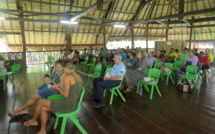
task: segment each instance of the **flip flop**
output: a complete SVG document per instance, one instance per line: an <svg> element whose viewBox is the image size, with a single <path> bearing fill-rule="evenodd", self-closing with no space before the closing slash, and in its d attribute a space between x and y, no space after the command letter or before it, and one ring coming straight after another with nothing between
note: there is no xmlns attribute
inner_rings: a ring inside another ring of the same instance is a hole
<svg viewBox="0 0 215 134"><path fill-rule="evenodd" d="M8 116L12 118L16 116L18 116L18 114L11 114L9 111Z"/></svg>
<svg viewBox="0 0 215 134"><path fill-rule="evenodd" d="M33 126L37 126L38 124L38 122L36 121L32 122L31 120L24 122L24 126L28 127Z"/></svg>

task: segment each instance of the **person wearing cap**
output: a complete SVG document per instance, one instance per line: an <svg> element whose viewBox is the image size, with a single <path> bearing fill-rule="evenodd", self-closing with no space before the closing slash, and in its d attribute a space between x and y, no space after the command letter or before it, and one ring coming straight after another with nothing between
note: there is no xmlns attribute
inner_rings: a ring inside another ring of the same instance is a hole
<svg viewBox="0 0 215 134"><path fill-rule="evenodd" d="M202 51L201 51L199 56L197 56L199 60L199 61L202 65L202 66L201 70L202 68L204 75L204 80L208 79L207 78L207 75L206 70L209 69L210 65L210 61L209 56L208 56Z"/></svg>

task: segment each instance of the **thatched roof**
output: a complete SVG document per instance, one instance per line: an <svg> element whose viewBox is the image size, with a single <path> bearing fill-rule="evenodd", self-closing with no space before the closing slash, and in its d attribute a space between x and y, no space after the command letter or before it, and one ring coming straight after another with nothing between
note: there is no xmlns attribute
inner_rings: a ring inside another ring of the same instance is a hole
<svg viewBox="0 0 215 134"><path fill-rule="evenodd" d="M85 45L104 44L103 35L103 30L105 25L106 38L106 42L109 40L124 40L131 39L131 33L134 32L134 39L146 39L148 29L148 39L162 39L166 38L168 33L168 40L189 40L191 28L193 29L192 40L214 40L215 36L215 4L214 0L102 0L26 0L0 0L0 15L5 17L7 19L0 22L0 36L3 36L7 44L12 45L22 45L20 21L24 21L25 40L27 45L56 45L56 46L65 44L68 30L69 27L65 24L60 23L60 20L70 19L76 17L79 24L77 25L71 25L71 41L73 46L80 45ZM117 28L112 26L116 24L126 25L126 28Z"/></svg>

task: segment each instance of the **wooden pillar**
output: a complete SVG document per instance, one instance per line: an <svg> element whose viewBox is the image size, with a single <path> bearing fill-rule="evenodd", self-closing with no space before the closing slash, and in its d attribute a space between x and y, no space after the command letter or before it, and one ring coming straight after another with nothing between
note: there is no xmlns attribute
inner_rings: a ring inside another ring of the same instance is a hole
<svg viewBox="0 0 215 134"><path fill-rule="evenodd" d="M148 53L148 30L149 24L147 22L146 33L146 50Z"/></svg>
<svg viewBox="0 0 215 134"><path fill-rule="evenodd" d="M66 37L67 45L67 49L71 49L72 48L71 37L71 25L68 24L67 27Z"/></svg>
<svg viewBox="0 0 215 134"><path fill-rule="evenodd" d="M191 23L190 33L189 40L189 49L191 49L192 38L193 30L193 23Z"/></svg>
<svg viewBox="0 0 215 134"><path fill-rule="evenodd" d="M131 40L131 46L132 44L131 48L134 49L134 31L132 27L130 27Z"/></svg>
<svg viewBox="0 0 215 134"><path fill-rule="evenodd" d="M212 51L214 57L215 55L215 40L214 38L213 45L213 53ZM214 62L215 62L215 61L214 60Z"/></svg>
<svg viewBox="0 0 215 134"><path fill-rule="evenodd" d="M107 44L106 39L106 35L105 22L103 20L103 39L104 45L103 45L105 49L106 47L106 42Z"/></svg>
<svg viewBox="0 0 215 134"><path fill-rule="evenodd" d="M22 63L23 61L22 66L23 68L27 68L26 61L26 45L25 34L24 25L24 21L19 21L21 35L22 47L22 51L23 49L22 54ZM20 13L20 18L23 18L23 13ZM20 7L19 9L22 11L23 9Z"/></svg>
<svg viewBox="0 0 215 134"><path fill-rule="evenodd" d="M165 41L168 41L168 37L169 29L169 23L170 19L169 18L167 25L165 26L167 26L165 39L167 40Z"/></svg>
<svg viewBox="0 0 215 134"><path fill-rule="evenodd" d="M98 39L99 35L97 33L96 38L95 46L97 49L98 45Z"/></svg>

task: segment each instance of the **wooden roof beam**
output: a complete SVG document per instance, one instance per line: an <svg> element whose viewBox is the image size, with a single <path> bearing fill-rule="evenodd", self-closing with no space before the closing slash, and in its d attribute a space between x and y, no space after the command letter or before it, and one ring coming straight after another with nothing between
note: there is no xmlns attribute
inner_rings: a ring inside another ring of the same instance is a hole
<svg viewBox="0 0 215 134"><path fill-rule="evenodd" d="M21 33L19 32L0 32L0 34L6 34L17 35L21 35Z"/></svg>
<svg viewBox="0 0 215 134"><path fill-rule="evenodd" d="M182 13L184 13L184 0L179 0L179 6L178 4L179 8L179 14ZM177 19L182 20L183 20L183 17L180 17ZM186 22L185 21L185 23L186 23ZM190 26L190 23L189 24Z"/></svg>
<svg viewBox="0 0 215 134"><path fill-rule="evenodd" d="M79 18L88 14L88 13L93 11L97 9L97 3L91 6L87 9L81 13L71 18L71 21L77 20ZM102 3L102 6L112 1L113 0L110 0L104 3Z"/></svg>

